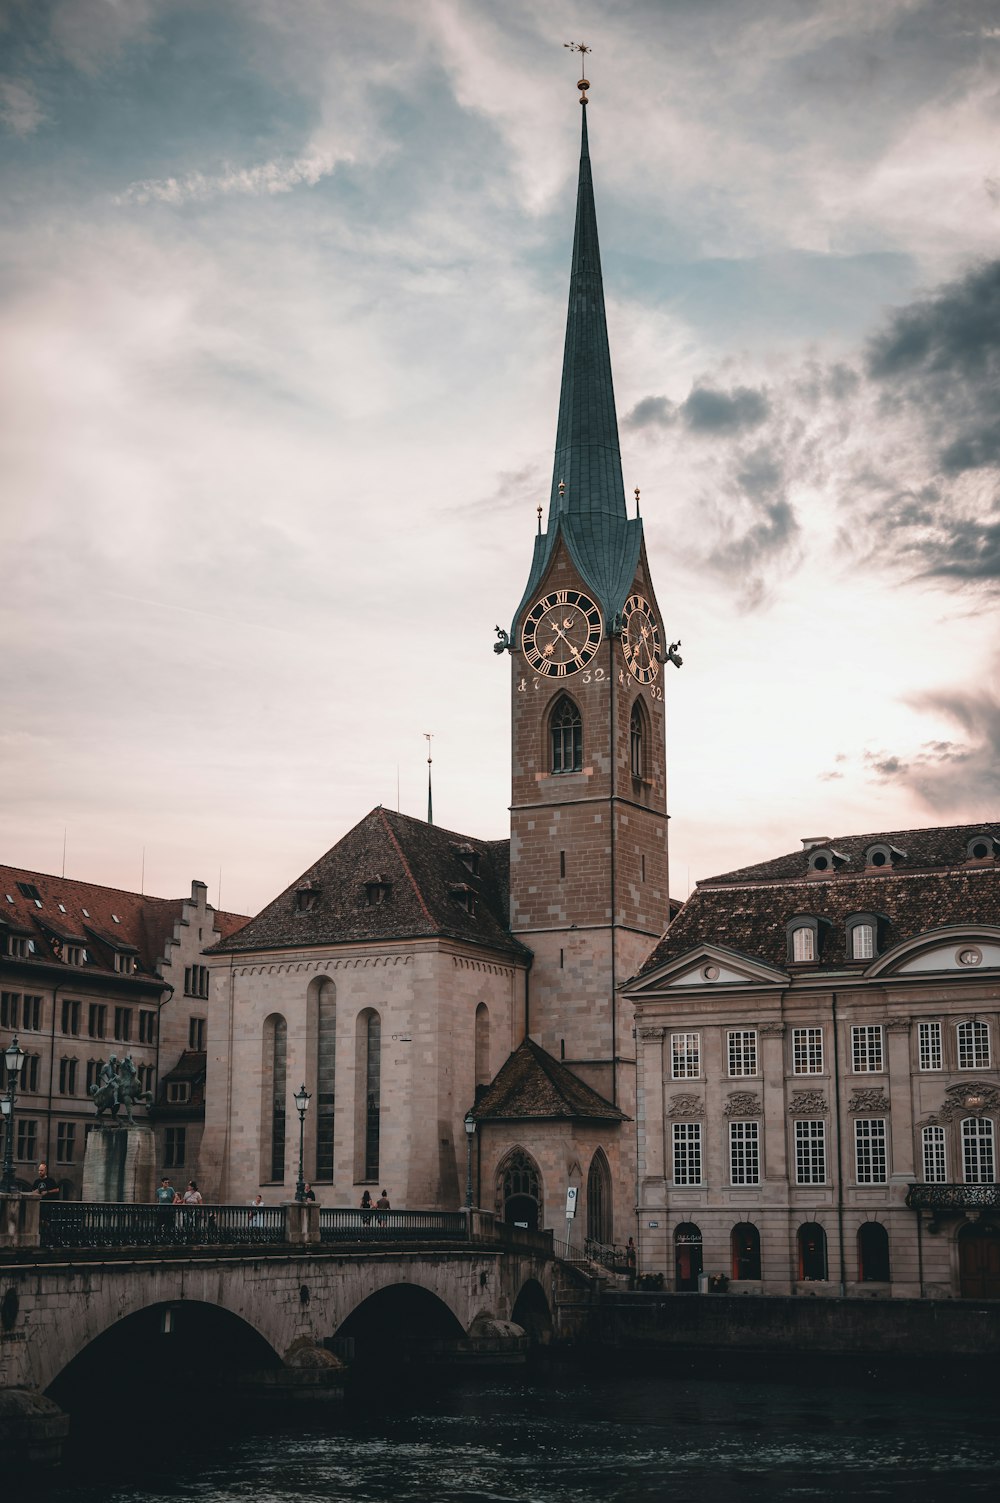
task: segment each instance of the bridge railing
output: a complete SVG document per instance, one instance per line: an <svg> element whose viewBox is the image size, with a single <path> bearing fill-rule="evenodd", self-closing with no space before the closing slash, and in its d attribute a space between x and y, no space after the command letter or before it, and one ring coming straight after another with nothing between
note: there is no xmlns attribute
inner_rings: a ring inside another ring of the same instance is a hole
<svg viewBox="0 0 1000 1503"><path fill-rule="evenodd" d="M321 1243L351 1243L383 1240L395 1242L404 1241L445 1241L464 1242L469 1239L469 1221L465 1212L356 1210L321 1207L319 1211L319 1233Z"/></svg>
<svg viewBox="0 0 1000 1503"><path fill-rule="evenodd" d="M287 1239L285 1207L209 1206L156 1206L120 1203L54 1202L40 1203L40 1246L55 1249L146 1247L167 1248L176 1246L284 1244Z"/></svg>

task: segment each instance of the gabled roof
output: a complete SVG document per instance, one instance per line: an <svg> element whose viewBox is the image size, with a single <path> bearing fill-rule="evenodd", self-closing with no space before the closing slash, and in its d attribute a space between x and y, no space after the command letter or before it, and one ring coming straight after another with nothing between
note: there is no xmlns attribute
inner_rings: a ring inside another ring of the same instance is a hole
<svg viewBox="0 0 1000 1503"><path fill-rule="evenodd" d="M530 952L509 933L509 842L478 840L378 806L238 932L214 947L216 952L240 952L438 936L465 940L526 959Z"/></svg>
<svg viewBox="0 0 1000 1503"><path fill-rule="evenodd" d="M528 584L514 618L515 623L547 571L561 537L565 541L572 563L610 621L620 610L636 573L643 537L641 519L627 517L612 374L587 127L587 108L584 104L575 227L554 465L546 532L537 536Z"/></svg>
<svg viewBox="0 0 1000 1503"><path fill-rule="evenodd" d="M716 944L784 970L788 967L787 922L798 914L819 918L819 958L811 970L843 969L846 963L846 920L854 914L869 913L878 917L880 952L937 929L1000 925L1000 862L968 862L967 845L975 835L986 834L1000 840L1000 823L836 837L822 843L847 859L833 874L809 875L809 852L804 850L700 882L640 971L639 977L706 944ZM894 864L874 872L865 868L865 851L881 843L899 853Z"/></svg>
<svg viewBox="0 0 1000 1503"><path fill-rule="evenodd" d="M85 943L90 963L81 970L114 971L114 952L122 951L136 955L139 975L153 976L188 899L166 899L8 866L0 866L0 929L6 924L18 933L30 935L35 942L35 954L17 964L58 964L49 937L54 935L70 943ZM246 922L246 916L215 911L214 918L221 933L228 934ZM37 900L21 889L37 892Z"/></svg>
<svg viewBox="0 0 1000 1503"><path fill-rule="evenodd" d="M627 1121L624 1113L601 1096L532 1040L527 1037L508 1059L472 1111L477 1121L542 1119L546 1120Z"/></svg>

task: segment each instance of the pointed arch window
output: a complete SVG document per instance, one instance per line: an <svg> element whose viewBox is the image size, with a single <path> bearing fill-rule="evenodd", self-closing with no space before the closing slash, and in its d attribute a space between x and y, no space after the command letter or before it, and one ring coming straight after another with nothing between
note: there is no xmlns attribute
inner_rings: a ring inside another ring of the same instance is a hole
<svg viewBox="0 0 1000 1503"><path fill-rule="evenodd" d="M590 1165L587 1184L587 1239L605 1246L613 1241L613 1218L612 1185L609 1165L602 1149L597 1148Z"/></svg>
<svg viewBox="0 0 1000 1503"><path fill-rule="evenodd" d="M381 1039L381 1017L374 1009L366 1009L358 1015L356 1023L356 1080L363 1085L363 1091L357 1091L355 1125L355 1173L357 1182L374 1182L379 1178L380 1164Z"/></svg>
<svg viewBox="0 0 1000 1503"><path fill-rule="evenodd" d="M279 1014L273 1014L265 1022L263 1041L263 1068L265 1135L261 1180L281 1184L285 1176L287 1025L285 1018Z"/></svg>
<svg viewBox="0 0 1000 1503"><path fill-rule="evenodd" d="M515 1148L507 1157L498 1170L498 1202L505 1222L535 1230L540 1225L542 1204L539 1173L534 1161L523 1149Z"/></svg>
<svg viewBox="0 0 1000 1503"><path fill-rule="evenodd" d="M550 720L551 771L556 774L582 771L582 719L578 708L568 696L562 695L554 706Z"/></svg>
<svg viewBox="0 0 1000 1503"><path fill-rule="evenodd" d="M476 1008L474 1041L475 1045L475 1088L477 1094L489 1084L491 1078L490 1069L490 1019L487 1004L480 1002Z"/></svg>
<svg viewBox="0 0 1000 1503"><path fill-rule="evenodd" d="M630 717L630 769L633 777L639 779L643 778L645 766L645 730L642 711L638 699L633 705Z"/></svg>

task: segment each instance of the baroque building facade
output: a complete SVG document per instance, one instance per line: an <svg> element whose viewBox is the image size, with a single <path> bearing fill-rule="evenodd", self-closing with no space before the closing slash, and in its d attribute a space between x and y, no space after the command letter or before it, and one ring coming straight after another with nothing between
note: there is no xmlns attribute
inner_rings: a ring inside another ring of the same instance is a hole
<svg viewBox="0 0 1000 1503"><path fill-rule="evenodd" d="M1000 824L809 840L796 853L701 882L626 992L635 1009L640 1059L638 1223L642 1264L676 1290L697 1289L701 1273L727 1278L731 1290L748 1293L930 1297L1000 1297L1000 1195L995 1181L1000 1084Z"/></svg>

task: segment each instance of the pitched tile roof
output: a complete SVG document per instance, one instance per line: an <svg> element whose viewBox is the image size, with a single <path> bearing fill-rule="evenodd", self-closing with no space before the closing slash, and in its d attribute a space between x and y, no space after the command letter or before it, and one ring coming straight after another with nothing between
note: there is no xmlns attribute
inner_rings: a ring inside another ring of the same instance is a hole
<svg viewBox="0 0 1000 1503"><path fill-rule="evenodd" d="M704 944L713 943L785 969L788 960L786 924L799 913L820 918L818 969L843 969L847 961L846 920L856 913L872 913L880 919L879 948L882 952L928 931L955 925L1000 925L1000 862L977 863L967 860L968 842L981 833L1000 841L1000 823L891 832L826 839L822 844L847 859L833 874L809 875L809 851L801 850L773 860L701 881L641 969L639 976ZM878 843L900 852L893 865L874 871L865 867L865 851Z"/></svg>
<svg viewBox="0 0 1000 1503"><path fill-rule="evenodd" d="M473 1110L476 1121L544 1119L622 1122L626 1115L578 1078L569 1068L557 1061L528 1037L508 1058Z"/></svg>
<svg viewBox="0 0 1000 1503"><path fill-rule="evenodd" d="M119 951L135 954L138 975L155 976L169 938L189 899L165 899L4 865L0 867L0 925L33 939L34 954L17 963L58 964L52 939L84 944L89 958L84 971L114 971L114 954ZM221 933L230 934L246 922L246 916L216 911L215 918Z"/></svg>
<svg viewBox="0 0 1000 1503"><path fill-rule="evenodd" d="M378 806L237 933L217 944L215 952L238 952L437 936L446 936L527 957L530 952L509 933L509 842L478 840Z"/></svg>

